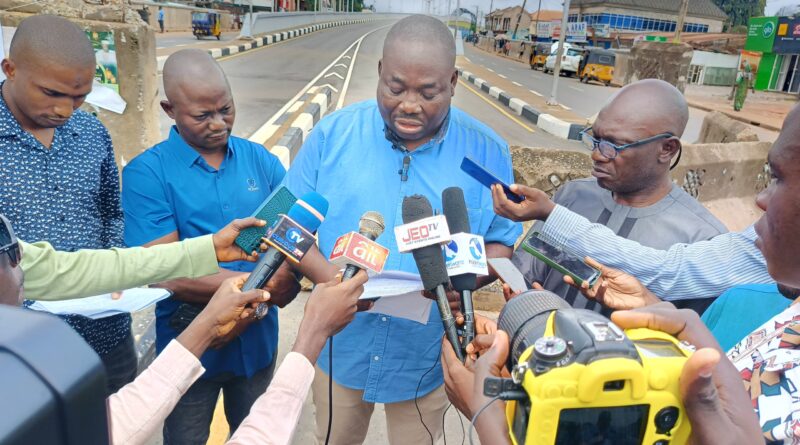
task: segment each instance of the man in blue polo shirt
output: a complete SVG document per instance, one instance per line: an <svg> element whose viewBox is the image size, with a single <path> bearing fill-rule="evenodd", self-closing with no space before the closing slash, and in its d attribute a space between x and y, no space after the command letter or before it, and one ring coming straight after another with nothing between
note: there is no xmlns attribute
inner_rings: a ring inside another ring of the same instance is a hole
<svg viewBox="0 0 800 445"><path fill-rule="evenodd" d="M125 217L125 242L131 246L160 244L216 232L232 219L250 215L283 179L285 171L278 159L261 146L230 135L236 113L230 89L222 69L206 52L199 50L184 50L171 55L164 66L163 79L167 100L162 102L162 108L175 122L168 139L139 155L124 169L122 201ZM207 372L184 395L164 424L164 444L205 444L220 390L224 392L225 412L231 431L235 431L258 396L264 393L271 379L277 352L278 328L277 311L273 306L263 320L246 319L239 323L232 334L212 346L200 359ZM186 327L225 279L238 273L252 270L253 263L236 262L223 265L225 269L218 274L199 279L182 279L160 284L174 292L173 297L158 304L156 311L157 348L159 352ZM290 301L300 289L290 270L283 267L268 285L273 301Z"/></svg>
<svg viewBox="0 0 800 445"><path fill-rule="evenodd" d="M490 191L458 168L463 157L468 155L506 181L512 182L512 166L507 144L487 127L450 105L457 79L454 38L439 20L424 16L411 16L396 23L387 35L380 64L377 100L354 104L323 119L311 133L286 176L285 184L298 195L314 189L330 201L329 211L318 232L320 251L328 256L337 237L358 227L359 217L367 210L379 211L388 225L377 241L391 250L385 269L418 272L412 255L398 253L393 228L402 223L401 207L404 196L424 194L435 208L441 208L441 193L446 187L459 186L464 190L472 232L484 236L489 257L509 256L522 227L494 214ZM352 324L336 336L333 343L333 421L330 444L360 444L365 437L375 402L385 404L389 441L393 444L431 443L442 435L442 415L448 404L439 357L443 330L438 309L434 306L426 324L381 313L359 313ZM329 413L328 384L328 348L320 357L314 384L317 441L325 441Z"/></svg>

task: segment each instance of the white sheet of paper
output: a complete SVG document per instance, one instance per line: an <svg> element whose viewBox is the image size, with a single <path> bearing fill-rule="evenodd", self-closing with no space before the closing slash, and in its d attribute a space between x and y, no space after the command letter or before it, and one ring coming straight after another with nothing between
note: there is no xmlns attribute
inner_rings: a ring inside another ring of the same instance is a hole
<svg viewBox="0 0 800 445"><path fill-rule="evenodd" d="M90 297L58 301L37 301L30 306L31 309L57 314L76 314L85 316L92 319L99 319L119 314L136 312L154 304L170 296L171 292L165 289L155 288L134 288L123 291L121 299L113 300L111 294L106 294Z"/></svg>
<svg viewBox="0 0 800 445"><path fill-rule="evenodd" d="M126 101L114 90L96 81L93 82L92 90L85 100L89 104L106 109L118 114L122 114L124 111L127 105Z"/></svg>
<svg viewBox="0 0 800 445"><path fill-rule="evenodd" d="M372 276L364 286L365 290L360 298L365 299L381 297L368 312L385 314L390 316L408 319L422 324L426 324L430 315L432 301L422 296L423 286L419 275L400 271L385 271L381 274Z"/></svg>

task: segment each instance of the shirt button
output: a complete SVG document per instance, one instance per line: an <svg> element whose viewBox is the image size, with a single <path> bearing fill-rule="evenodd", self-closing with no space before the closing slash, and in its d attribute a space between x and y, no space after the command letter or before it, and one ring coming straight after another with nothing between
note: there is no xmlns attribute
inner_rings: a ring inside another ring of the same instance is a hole
<svg viewBox="0 0 800 445"><path fill-rule="evenodd" d="M224 206L223 204L223 209L227 210L228 208L229 210L229 205L225 204Z"/></svg>
<svg viewBox="0 0 800 445"><path fill-rule="evenodd" d="M387 319L385 316L381 318L381 321L386 322L387 320Z"/></svg>
<svg viewBox="0 0 800 445"><path fill-rule="evenodd" d="M379 361L380 357L378 356L374 356L374 360L377 361Z"/></svg>

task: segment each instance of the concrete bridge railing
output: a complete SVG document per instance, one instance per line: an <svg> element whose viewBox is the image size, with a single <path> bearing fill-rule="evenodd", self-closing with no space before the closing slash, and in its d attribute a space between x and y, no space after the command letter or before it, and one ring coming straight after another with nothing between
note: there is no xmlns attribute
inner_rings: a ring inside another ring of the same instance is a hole
<svg viewBox="0 0 800 445"><path fill-rule="evenodd" d="M321 12L317 13L305 11L301 12L264 12L254 13L251 23L250 14L246 14L243 20L243 24L240 37L247 37L272 32L283 29L292 28L324 22L352 19L384 19L401 18L404 14L383 14L361 13L341 13Z"/></svg>

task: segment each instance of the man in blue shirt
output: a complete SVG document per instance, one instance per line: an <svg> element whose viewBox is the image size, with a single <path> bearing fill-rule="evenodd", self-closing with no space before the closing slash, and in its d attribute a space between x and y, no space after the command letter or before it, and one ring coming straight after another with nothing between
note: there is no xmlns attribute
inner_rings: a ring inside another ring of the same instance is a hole
<svg viewBox="0 0 800 445"><path fill-rule="evenodd" d="M358 227L359 217L366 211L378 211L383 215L387 228L376 241L391 250L385 269L418 272L412 254L399 254L393 228L402 223L402 198L418 193L428 197L434 208L441 208L441 193L446 187L460 186L464 191L472 232L484 236L488 257L509 256L522 227L494 214L489 190L457 168L464 156L470 156L505 181L512 181L512 166L507 144L486 126L450 105L457 79L454 39L439 20L423 16L411 16L396 23L387 35L379 70L377 100L354 104L322 120L311 133L286 176L285 183L296 195L315 189L330 201L329 211L318 233L320 251L328 256L337 237ZM365 438L374 403L385 403L389 443L429 443L441 437L443 413L447 406L439 357L442 326L439 311L434 305L425 324L383 313L359 313L353 323L334 338L333 377L334 382L332 444L361 443ZM314 383L317 440L325 442L329 411L328 384L330 350L326 348L317 364L320 369Z"/></svg>
<svg viewBox="0 0 800 445"><path fill-rule="evenodd" d="M168 139L134 158L123 172L123 207L125 211L125 239L130 246L159 244L216 232L232 219L251 214L283 179L285 171L278 159L262 146L230 135L234 121L235 109L230 89L222 69L206 52L199 50L182 50L169 57L162 72L167 99L161 106L175 122ZM273 306L263 320L246 319L240 322L234 330L204 354L201 360L206 372L186 393L166 421L164 428L164 444L205 444L220 390L224 393L225 411L230 430L234 431L246 416L257 397L265 391L271 379L277 350L278 329L277 309ZM173 297L158 304L156 311L157 348L159 352L186 327L225 279L253 268L253 263L237 262L222 265L225 269L218 274L198 279L178 279L160 285L175 292ZM271 302L289 302L300 289L289 268L283 267L270 282Z"/></svg>
<svg viewBox="0 0 800 445"><path fill-rule="evenodd" d="M123 220L119 197L119 178L111 139L105 127L92 115L77 109L91 90L95 64L94 52L84 32L69 21L55 16L32 16L21 22L12 41L8 57L1 64L7 79L2 85L0 103L0 212L6 215L21 239L49 241L58 250L103 249L122 246ZM76 315L64 316L65 321L79 333L99 355L107 371L109 395L136 377L137 360L130 328L131 316L124 314L95 320Z"/></svg>

